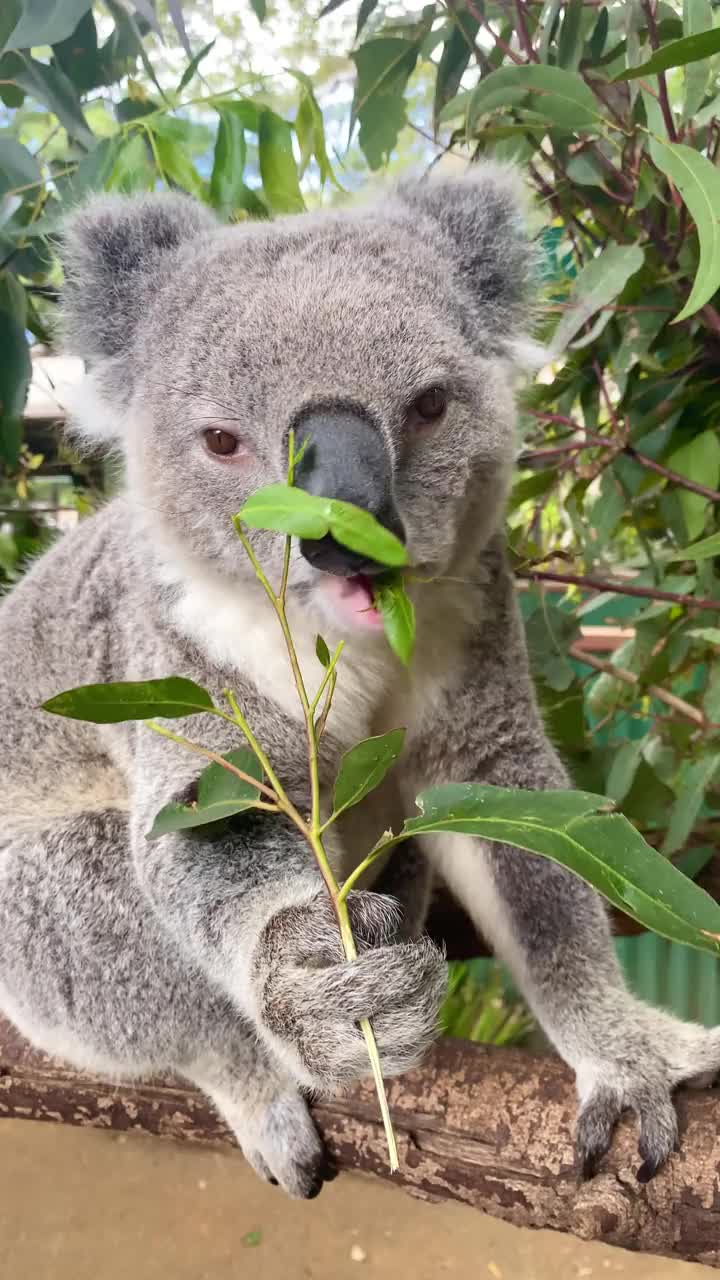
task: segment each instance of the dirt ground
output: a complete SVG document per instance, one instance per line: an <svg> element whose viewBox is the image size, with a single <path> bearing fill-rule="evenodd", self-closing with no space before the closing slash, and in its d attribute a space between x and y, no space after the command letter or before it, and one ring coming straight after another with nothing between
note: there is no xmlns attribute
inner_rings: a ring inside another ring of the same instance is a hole
<svg viewBox="0 0 720 1280"><path fill-rule="evenodd" d="M618 1276L642 1280L710 1280L713 1270L579 1242L556 1233L522 1231L457 1204L431 1205L360 1175L342 1175L312 1203L294 1203L253 1176L239 1154L182 1145L150 1138L26 1121L0 1121L0 1280L290 1280L447 1280L570 1280Z"/></svg>

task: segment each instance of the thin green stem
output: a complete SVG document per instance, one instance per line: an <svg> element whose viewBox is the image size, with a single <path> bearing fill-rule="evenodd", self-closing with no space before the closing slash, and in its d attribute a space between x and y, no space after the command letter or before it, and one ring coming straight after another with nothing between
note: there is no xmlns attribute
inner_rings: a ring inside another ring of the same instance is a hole
<svg viewBox="0 0 720 1280"><path fill-rule="evenodd" d="M396 836L391 834L389 839L385 838L388 833L384 833L380 840L368 854L351 873L340 888L338 897L340 902L344 902L351 891L362 876L378 858L406 838L402 833Z"/></svg>
<svg viewBox="0 0 720 1280"><path fill-rule="evenodd" d="M295 685L302 708L306 728L311 789L311 815L309 823L305 822L289 800L263 757L263 766L275 784L280 808L288 814L310 845L330 896L337 920L344 952L349 963L357 959L357 950L349 918L346 895L341 897L341 890L331 866L322 841L318 747L319 734L324 726L336 681L335 665L340 654L341 645L336 651L329 677L324 683L329 690L318 731L313 720L316 702L310 703L286 614L284 591L287 579L284 572L280 594L276 595L255 554L244 531L240 517L234 516L233 525L279 621L285 641ZM364 1037L385 1131L391 1172L399 1168L397 1145L391 1119L377 1043L371 1023L367 1018L358 1023ZM226 690L225 694L236 715L237 721L254 750L260 749L230 692ZM293 467L293 443L290 447L290 475ZM286 542L285 563L288 563L289 537Z"/></svg>
<svg viewBox="0 0 720 1280"><path fill-rule="evenodd" d="M261 764L273 787L277 798L288 804L288 798L264 750L258 742L238 704L232 689L227 688L222 691L233 711L232 721L240 728L254 753Z"/></svg>

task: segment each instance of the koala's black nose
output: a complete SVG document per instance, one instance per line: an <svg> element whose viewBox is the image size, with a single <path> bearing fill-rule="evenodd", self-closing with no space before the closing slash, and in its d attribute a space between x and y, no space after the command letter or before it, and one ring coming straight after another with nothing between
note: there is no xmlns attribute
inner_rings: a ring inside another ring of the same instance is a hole
<svg viewBox="0 0 720 1280"><path fill-rule="evenodd" d="M391 459L381 431L356 410L339 407L314 411L303 418L295 429L296 452L307 442L295 475L295 483L308 493L349 502L369 512L383 525L404 541L404 530L393 499ZM344 547L329 535L319 540L300 540L301 553L317 569L340 576L379 573L386 567Z"/></svg>

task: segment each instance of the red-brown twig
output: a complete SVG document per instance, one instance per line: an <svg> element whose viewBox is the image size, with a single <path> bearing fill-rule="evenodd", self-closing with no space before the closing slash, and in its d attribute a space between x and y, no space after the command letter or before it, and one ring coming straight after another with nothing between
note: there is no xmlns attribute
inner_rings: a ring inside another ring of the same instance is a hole
<svg viewBox="0 0 720 1280"><path fill-rule="evenodd" d="M707 610L720 612L720 601L697 597L687 594L668 592L657 588L643 587L615 579L606 580L578 574L564 574L553 571L532 569L528 570L516 569L514 575L522 580L534 582L555 582L559 584L583 587L591 591L615 593L651 600L664 601L691 609Z"/></svg>

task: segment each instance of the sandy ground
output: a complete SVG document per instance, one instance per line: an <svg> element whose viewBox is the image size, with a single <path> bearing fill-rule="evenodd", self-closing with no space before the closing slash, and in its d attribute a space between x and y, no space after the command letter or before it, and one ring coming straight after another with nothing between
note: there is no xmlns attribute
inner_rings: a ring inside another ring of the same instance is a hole
<svg viewBox="0 0 720 1280"><path fill-rule="evenodd" d="M0 1280L284 1280L442 1280L452 1276L470 1280L567 1280L620 1276L634 1280L710 1280L712 1269L582 1243L556 1233L523 1231L456 1204L430 1205L360 1175L342 1175L311 1203L294 1203L255 1177L238 1154L125 1135L34 1122L0 1121Z"/></svg>

